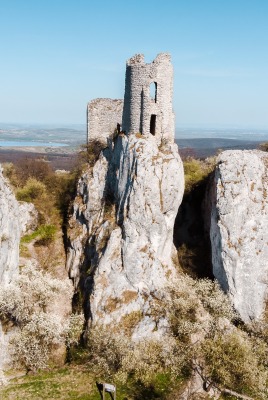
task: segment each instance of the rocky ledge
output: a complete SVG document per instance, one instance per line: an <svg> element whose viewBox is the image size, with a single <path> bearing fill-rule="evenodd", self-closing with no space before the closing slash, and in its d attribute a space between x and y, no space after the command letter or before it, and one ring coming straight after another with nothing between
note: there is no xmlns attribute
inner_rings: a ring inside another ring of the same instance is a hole
<svg viewBox="0 0 268 400"><path fill-rule="evenodd" d="M79 181L72 216L69 222L69 244L67 264L69 272L77 287L80 286L86 294L87 304L87 317L92 324L119 325L123 329L135 321L135 329L131 332L133 338L147 335L153 332L160 332L167 321L161 321L156 328L152 312L152 305L159 291L177 272L172 260L174 254L173 241L173 233L174 221L183 196L184 186L183 166L175 144L158 147L154 137L145 138L138 134L128 136L121 135L104 150L93 167L86 170Z"/></svg>
<svg viewBox="0 0 268 400"><path fill-rule="evenodd" d="M242 319L246 322L260 318L264 311L267 298L268 266L268 154L260 151L230 151L223 152L219 157L213 184L210 190L210 199L212 204L210 233L212 252L213 273L225 291L229 293L235 307Z"/></svg>

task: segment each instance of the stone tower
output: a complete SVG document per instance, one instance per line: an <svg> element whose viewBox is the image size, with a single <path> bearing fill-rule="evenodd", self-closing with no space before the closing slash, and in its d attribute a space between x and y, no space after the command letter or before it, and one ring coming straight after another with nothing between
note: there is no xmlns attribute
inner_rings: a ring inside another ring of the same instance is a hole
<svg viewBox="0 0 268 400"><path fill-rule="evenodd" d="M97 140L107 144L107 139L112 136L119 125L126 134L139 133L145 136L151 135L155 136L158 144L163 140L167 142L174 142L175 130L175 124L172 104L173 94L173 70L170 55L166 53L160 53L153 62L148 64L144 62L144 56L140 54L135 55L127 61L125 81L125 91L124 100L100 99L92 100L88 105L87 111L88 119L88 142L92 140Z"/></svg>
<svg viewBox="0 0 268 400"><path fill-rule="evenodd" d="M144 61L144 56L140 54L134 56L127 61L125 84L125 92L123 112L122 128L127 134L140 132L143 135L147 136L151 134L156 136L158 143L162 139L173 142L174 140L175 129L174 116L172 104L173 92L173 68L171 62L170 55L165 53L160 53L152 63L146 64Z"/></svg>

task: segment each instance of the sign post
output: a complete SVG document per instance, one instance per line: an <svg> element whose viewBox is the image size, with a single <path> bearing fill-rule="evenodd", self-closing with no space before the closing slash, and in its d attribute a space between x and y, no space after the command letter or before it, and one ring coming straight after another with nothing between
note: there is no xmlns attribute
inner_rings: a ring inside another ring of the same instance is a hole
<svg viewBox="0 0 268 400"><path fill-rule="evenodd" d="M97 386L101 394L101 390L102 392L102 400L105 400L105 394L106 392L109 393L113 400L116 400L116 386L111 384L105 383L97 383Z"/></svg>

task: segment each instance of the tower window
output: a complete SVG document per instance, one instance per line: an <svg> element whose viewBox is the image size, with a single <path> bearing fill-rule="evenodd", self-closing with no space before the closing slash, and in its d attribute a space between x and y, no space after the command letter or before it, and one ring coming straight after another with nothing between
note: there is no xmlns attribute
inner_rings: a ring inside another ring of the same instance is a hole
<svg viewBox="0 0 268 400"><path fill-rule="evenodd" d="M154 114L151 115L150 124L150 133L153 135L155 135L156 121L156 115Z"/></svg>
<svg viewBox="0 0 268 400"><path fill-rule="evenodd" d="M150 85L150 96L153 101L154 99L155 104L157 101L157 82L152 82Z"/></svg>

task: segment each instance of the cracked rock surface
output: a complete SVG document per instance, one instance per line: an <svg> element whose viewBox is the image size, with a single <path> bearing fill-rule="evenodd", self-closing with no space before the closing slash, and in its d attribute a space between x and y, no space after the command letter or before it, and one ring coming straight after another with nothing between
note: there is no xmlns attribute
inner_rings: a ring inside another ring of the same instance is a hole
<svg viewBox="0 0 268 400"><path fill-rule="evenodd" d="M108 148L104 150L93 167L84 172L79 182L72 216L69 222L69 237L70 245L68 251L67 268L76 285L82 284L89 300L87 310L89 319L94 324L118 324L122 329L135 320L135 328L132 333L133 339L156 331L160 332L166 321L158 321L157 328L152 313L152 304L157 296L157 290L163 287L167 281L177 274L172 261L173 247L173 233L174 221L184 192L184 176L182 163L175 144L170 144L159 148L154 137L145 138L138 135L119 135L115 142L111 142Z"/></svg>
<svg viewBox="0 0 268 400"><path fill-rule="evenodd" d="M14 276L19 272L19 247L21 235L32 231L37 228L38 220L38 214L33 204L24 202L18 202L15 197L6 180L3 176L1 166L0 167L0 286L10 282Z"/></svg>
<svg viewBox="0 0 268 400"><path fill-rule="evenodd" d="M245 322L260 318L263 314L267 297L268 269L268 154L257 150L252 151L230 150L224 152L219 156L214 181L210 196L212 205L210 235L212 250L213 273L220 283L223 289L229 293L235 308Z"/></svg>
<svg viewBox="0 0 268 400"><path fill-rule="evenodd" d="M21 230L20 217L19 204L4 178L0 166L0 285L3 285L11 281L12 277L18 273L19 247Z"/></svg>

